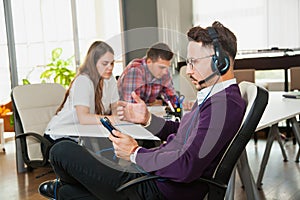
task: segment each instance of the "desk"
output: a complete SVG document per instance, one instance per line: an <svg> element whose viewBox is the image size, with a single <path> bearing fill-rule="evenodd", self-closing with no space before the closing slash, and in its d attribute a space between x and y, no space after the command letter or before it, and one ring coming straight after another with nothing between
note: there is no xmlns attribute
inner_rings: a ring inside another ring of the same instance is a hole
<svg viewBox="0 0 300 200"><path fill-rule="evenodd" d="M300 128L296 119L296 116L300 114L300 99L291 99L282 97L283 92L269 92L269 101L264 113L257 127L256 131L263 129L270 126L270 131L268 135L266 146L257 180L256 184L258 188L261 188L263 176L269 157L273 141L277 138L281 148L284 159L284 161L287 161L287 156L285 152L284 147L281 141L278 127L278 123L285 120L290 119L295 136L295 137L300 148ZM296 160L299 161L299 151Z"/></svg>

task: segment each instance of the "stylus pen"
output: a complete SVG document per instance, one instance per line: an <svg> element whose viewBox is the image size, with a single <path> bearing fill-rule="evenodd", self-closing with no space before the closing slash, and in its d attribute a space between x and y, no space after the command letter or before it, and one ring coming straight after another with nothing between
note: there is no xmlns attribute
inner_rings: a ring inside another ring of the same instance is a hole
<svg viewBox="0 0 300 200"><path fill-rule="evenodd" d="M170 101L168 99L167 103L170 108L172 112L175 112L175 110Z"/></svg>
<svg viewBox="0 0 300 200"><path fill-rule="evenodd" d="M166 99L161 93L160 97L161 95L162 100L166 102L167 103L170 108L172 112L175 112L175 110L173 106L170 101L170 100L165 101L167 100Z"/></svg>

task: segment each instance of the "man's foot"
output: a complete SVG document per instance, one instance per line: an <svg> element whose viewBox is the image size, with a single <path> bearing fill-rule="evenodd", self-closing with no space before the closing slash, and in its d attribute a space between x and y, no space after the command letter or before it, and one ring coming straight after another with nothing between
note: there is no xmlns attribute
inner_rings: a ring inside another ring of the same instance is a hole
<svg viewBox="0 0 300 200"><path fill-rule="evenodd" d="M38 190L41 195L47 198L52 199L56 199L56 194L58 190L58 189L62 184L59 180L55 179L56 180L52 180L44 182L40 184Z"/></svg>

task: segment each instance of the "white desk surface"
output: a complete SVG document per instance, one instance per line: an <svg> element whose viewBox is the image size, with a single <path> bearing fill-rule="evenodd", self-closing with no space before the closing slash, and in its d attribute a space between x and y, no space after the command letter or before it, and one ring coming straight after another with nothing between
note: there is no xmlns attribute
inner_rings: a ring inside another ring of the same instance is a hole
<svg viewBox="0 0 300 200"><path fill-rule="evenodd" d="M45 132L46 134L59 135L72 136L95 137L106 137L110 134L108 130L101 125L89 125L71 124L67 124L69 125L65 125L58 127L56 127L50 130L46 130ZM134 138L136 139L151 140L160 140L159 138L153 135L153 134L143 127L141 125L129 123L124 121L121 121L114 125L117 129L126 134L130 135ZM153 107L148 107L149 111L159 116L161 116L165 115L165 106L151 106Z"/></svg>
<svg viewBox="0 0 300 200"><path fill-rule="evenodd" d="M266 128L270 126L278 123L284 120L289 119L296 116L300 114L300 99L285 98L282 95L287 92L275 92L271 91L270 93L269 91L269 99L268 104L258 125L256 129L256 131Z"/></svg>

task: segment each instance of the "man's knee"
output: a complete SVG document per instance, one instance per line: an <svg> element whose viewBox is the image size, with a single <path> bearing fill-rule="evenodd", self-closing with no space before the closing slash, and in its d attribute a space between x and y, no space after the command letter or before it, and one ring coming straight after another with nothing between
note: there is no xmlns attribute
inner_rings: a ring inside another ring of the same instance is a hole
<svg viewBox="0 0 300 200"><path fill-rule="evenodd" d="M49 154L49 158L52 162L56 155L59 155L63 157L65 157L68 155L64 155L70 153L72 148L76 148L77 144L71 141L65 140L66 141L61 141L57 143L54 144L51 148Z"/></svg>

